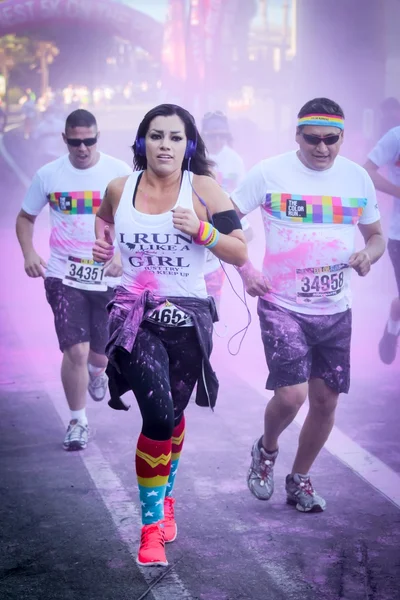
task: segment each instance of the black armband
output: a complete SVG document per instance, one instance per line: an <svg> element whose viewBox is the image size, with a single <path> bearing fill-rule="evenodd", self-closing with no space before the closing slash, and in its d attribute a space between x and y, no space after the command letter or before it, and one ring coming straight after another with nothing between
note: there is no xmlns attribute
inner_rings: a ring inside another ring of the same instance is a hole
<svg viewBox="0 0 400 600"><path fill-rule="evenodd" d="M232 209L216 213L212 217L212 224L220 233L225 234L229 234L234 230L239 229L243 229L239 218L235 210Z"/></svg>

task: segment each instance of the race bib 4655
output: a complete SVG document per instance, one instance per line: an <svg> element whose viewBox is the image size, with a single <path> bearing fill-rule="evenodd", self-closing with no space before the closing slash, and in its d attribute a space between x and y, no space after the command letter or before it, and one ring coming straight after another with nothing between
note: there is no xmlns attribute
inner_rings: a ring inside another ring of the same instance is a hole
<svg viewBox="0 0 400 600"><path fill-rule="evenodd" d="M146 320L156 324L171 327L188 327L194 325L190 316L167 300L167 301L160 305L156 308L151 310L146 314L145 319Z"/></svg>

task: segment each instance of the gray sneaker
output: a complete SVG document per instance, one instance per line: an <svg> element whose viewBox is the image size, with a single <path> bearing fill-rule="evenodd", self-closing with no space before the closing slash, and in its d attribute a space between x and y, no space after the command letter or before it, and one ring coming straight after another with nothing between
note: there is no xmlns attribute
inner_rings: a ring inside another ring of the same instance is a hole
<svg viewBox="0 0 400 600"><path fill-rule="evenodd" d="M316 493L311 483L310 477L297 474L286 476L287 504L295 505L296 509L302 512L321 512L325 510L326 506L326 501Z"/></svg>
<svg viewBox="0 0 400 600"><path fill-rule="evenodd" d="M69 423L64 441L63 446L66 451L76 451L85 449L87 446L89 429L88 424L74 419Z"/></svg>
<svg viewBox="0 0 400 600"><path fill-rule="evenodd" d="M94 374L89 371L89 380L88 391L93 400L98 401L103 400L106 394L108 383L108 378L105 372L103 372L99 375Z"/></svg>
<svg viewBox="0 0 400 600"><path fill-rule="evenodd" d="M252 461L247 478L247 482L250 492L257 498L261 500L269 500L273 493L274 489L273 468L278 454L278 450L272 453L268 453L262 448L260 449L258 445L259 439L254 442L251 453Z"/></svg>

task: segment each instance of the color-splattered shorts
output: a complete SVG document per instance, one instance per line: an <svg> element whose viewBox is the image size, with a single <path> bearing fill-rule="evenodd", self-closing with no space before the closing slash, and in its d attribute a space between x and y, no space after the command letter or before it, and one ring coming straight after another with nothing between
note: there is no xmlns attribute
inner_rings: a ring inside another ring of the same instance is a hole
<svg viewBox="0 0 400 600"><path fill-rule="evenodd" d="M258 313L260 320L261 332L269 373L266 388L273 390L281 387L294 385L305 382L312 378L321 378L330 387L339 393L348 393L350 385L350 347L352 327L352 317L351 310L332 315L306 315L285 309L260 298L258 304Z"/></svg>
<svg viewBox="0 0 400 600"><path fill-rule="evenodd" d="M114 290L110 288L104 292L91 291L78 289L64 285L61 279L48 276L45 280L46 296L54 315L55 327L61 351L79 343L90 342L90 348L94 353L104 354L106 345L108 341L108 315L106 307L113 297Z"/></svg>
<svg viewBox="0 0 400 600"><path fill-rule="evenodd" d="M391 261L393 265L398 289L399 297L400 299L400 241L398 240L388 239L388 251Z"/></svg>

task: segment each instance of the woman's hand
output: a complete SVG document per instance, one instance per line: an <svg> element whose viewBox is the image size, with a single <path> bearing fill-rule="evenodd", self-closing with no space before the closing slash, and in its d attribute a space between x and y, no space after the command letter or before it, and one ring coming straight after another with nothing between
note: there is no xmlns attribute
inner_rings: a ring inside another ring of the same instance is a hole
<svg viewBox="0 0 400 600"><path fill-rule="evenodd" d="M109 261L113 258L115 248L114 250L113 242L111 237L110 230L107 225L104 229L104 237L96 239L93 249L93 257L96 262L105 263Z"/></svg>
<svg viewBox="0 0 400 600"><path fill-rule="evenodd" d="M200 221L196 214L191 210L187 208L178 207L172 211L173 213L173 224L175 228L193 237L197 236L200 226Z"/></svg>

